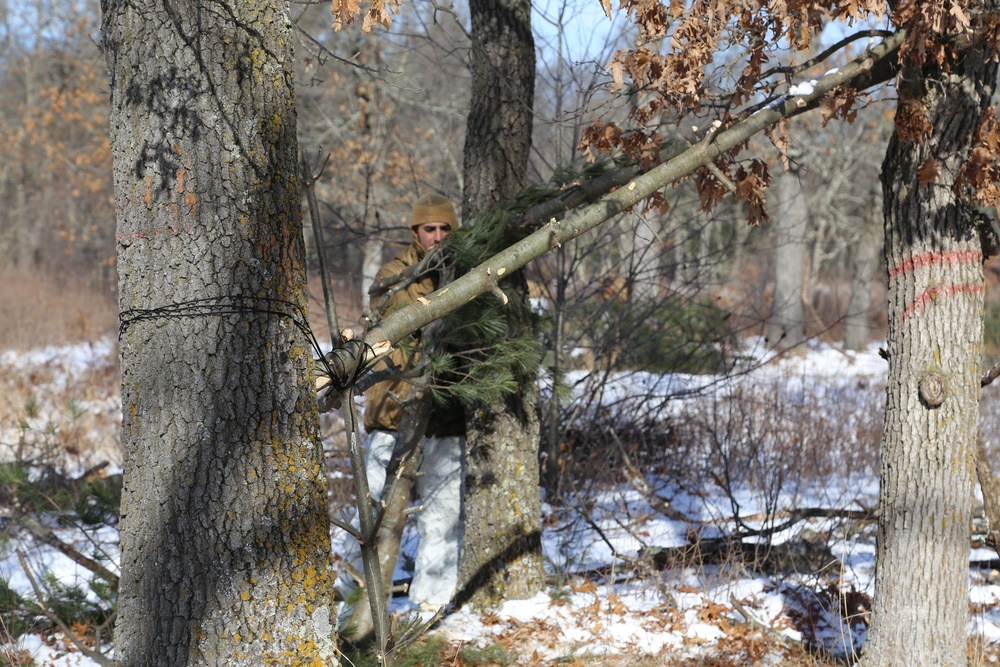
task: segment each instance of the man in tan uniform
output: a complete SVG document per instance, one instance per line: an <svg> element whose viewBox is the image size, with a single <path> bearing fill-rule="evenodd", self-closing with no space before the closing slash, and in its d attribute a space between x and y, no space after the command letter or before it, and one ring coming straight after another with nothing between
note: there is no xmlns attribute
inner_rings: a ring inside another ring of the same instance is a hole
<svg viewBox="0 0 1000 667"><path fill-rule="evenodd" d="M417 515L418 542L414 575L408 594L412 603L423 608L433 608L446 604L455 592L463 528L461 515L463 474L462 453L464 446L464 414L461 409L436 406L432 412L425 439L416 491L424 507ZM365 404L364 425L369 435L366 445L366 464L369 487L373 501L381 497L403 410L401 403L409 395L410 385L407 379L393 379L376 384L369 390ZM419 198L413 206L410 225L415 240L377 273L376 281L398 274L421 260L428 250L442 241L459 224L453 204L441 195L431 194ZM416 280L390 297L384 309L385 316L429 294L438 288L436 272ZM391 361L402 370L413 368L417 360L416 345L399 345L391 354Z"/></svg>

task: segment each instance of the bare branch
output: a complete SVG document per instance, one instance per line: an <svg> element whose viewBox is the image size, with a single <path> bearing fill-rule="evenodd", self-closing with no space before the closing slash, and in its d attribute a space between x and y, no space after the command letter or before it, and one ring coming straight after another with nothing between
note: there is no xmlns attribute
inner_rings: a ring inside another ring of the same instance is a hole
<svg viewBox="0 0 1000 667"><path fill-rule="evenodd" d="M792 67L776 67L761 73L761 79L777 74L797 74L825 61L850 44L861 39L873 39L878 38L887 39L893 35L891 31L876 29L854 33L843 38L812 58Z"/></svg>
<svg viewBox="0 0 1000 667"><path fill-rule="evenodd" d="M985 387L991 384L1000 374L1000 362L997 362L981 379L981 387Z"/></svg>
<svg viewBox="0 0 1000 667"><path fill-rule="evenodd" d="M416 91L417 89L397 85L390 82L385 79L384 74L399 74L387 69L375 69L351 59L345 58L334 53L321 43L296 23L293 27L322 53L332 59L365 72L374 78L385 83L390 86L401 88L405 90Z"/></svg>
<svg viewBox="0 0 1000 667"><path fill-rule="evenodd" d="M30 533L47 545L54 548L68 557L74 562L86 568L115 587L119 585L119 577L102 565L71 547L57 537L53 531L30 517L25 516L18 519L18 524L22 526Z"/></svg>
<svg viewBox="0 0 1000 667"><path fill-rule="evenodd" d="M44 595L27 562L23 552L19 548L17 552L20 564L35 594L37 603L43 614L53 623L59 627L61 632L71 641L80 653L101 665L105 667L115 667L116 663L108 658L101 652L92 650L86 647L55 613L50 610L44 600Z"/></svg>

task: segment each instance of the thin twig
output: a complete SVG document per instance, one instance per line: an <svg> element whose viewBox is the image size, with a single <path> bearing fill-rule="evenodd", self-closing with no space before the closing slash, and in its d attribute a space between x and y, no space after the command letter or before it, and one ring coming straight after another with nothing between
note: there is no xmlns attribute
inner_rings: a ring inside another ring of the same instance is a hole
<svg viewBox="0 0 1000 667"><path fill-rule="evenodd" d="M345 563L348 572L363 583L367 591L374 624L374 631L377 645L376 654L380 662L388 667L392 660L388 613L382 579L380 575L378 545L375 537L384 512L373 515L358 421L355 410L352 388L348 387L339 395L350 444L349 451L357 499L359 530L333 519L332 523L345 530L357 539L361 548L363 571L359 573L352 565ZM325 260L325 248L314 188L315 179L303 153L302 164L303 182L306 192L312 226L314 231L331 341L334 347L343 342L340 332L331 283Z"/></svg>
<svg viewBox="0 0 1000 667"><path fill-rule="evenodd" d="M393 656L390 652L389 620L384 587L381 575L380 561L377 540L377 527L376 518L373 512L359 425L355 408L352 388L347 388L342 393L341 399L346 430L349 438L349 454L351 462L357 502L361 551L364 570L363 574L372 615L376 645L376 654L383 667L390 667Z"/></svg>
<svg viewBox="0 0 1000 667"><path fill-rule="evenodd" d="M419 89L406 86L400 86L387 81L382 75L385 73L394 74L398 73L388 69L374 69L362 63L338 55L325 46L295 22L294 27L301 34L321 52L325 54L330 58L365 72L377 80L381 81L387 85L412 92L419 92Z"/></svg>
<svg viewBox="0 0 1000 667"><path fill-rule="evenodd" d="M315 191L315 183L325 167L329 159L329 154L327 155L315 176L303 150L302 159L302 172L303 186L306 191L310 220L315 240L330 336L331 344L335 347L340 341L340 331L335 302L330 278L325 259L325 247L320 216Z"/></svg>
<svg viewBox="0 0 1000 667"><path fill-rule="evenodd" d="M981 379L981 387L985 387L991 384L1000 374L1000 362L997 362Z"/></svg>
<svg viewBox="0 0 1000 667"><path fill-rule="evenodd" d="M30 517L25 516L18 519L18 524L22 526L30 533L43 542L59 551L76 563L86 568L116 588L119 584L119 577L101 564L77 551L58 538L52 531Z"/></svg>
<svg viewBox="0 0 1000 667"><path fill-rule="evenodd" d="M40 609L49 620L58 626L63 633L83 655L106 667L115 667L116 663L108 658L101 652L92 650L85 646L57 615L52 612L45 603L43 594L27 562L22 550L18 548L17 553L22 568L35 594L37 603Z"/></svg>
<svg viewBox="0 0 1000 667"><path fill-rule="evenodd" d="M670 502L655 492L639 469L635 466L616 432L612 429L610 433L623 459L624 467L629 481L634 488L641 493L655 510L671 519L687 523L694 523L694 521L680 512L670 507Z"/></svg>

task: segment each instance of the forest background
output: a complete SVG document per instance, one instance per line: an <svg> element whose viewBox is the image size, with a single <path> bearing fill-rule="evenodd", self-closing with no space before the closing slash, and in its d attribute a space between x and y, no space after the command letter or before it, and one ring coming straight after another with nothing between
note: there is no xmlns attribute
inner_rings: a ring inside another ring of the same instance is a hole
<svg viewBox="0 0 1000 667"><path fill-rule="evenodd" d="M801 228L748 227L738 206L724 206L708 215L699 211L697 195L690 186L671 193L673 207L667 215L626 216L594 233L571 258L544 257L531 270L534 295L554 301L558 273L573 277L572 298L584 302L596 295L646 297L667 292L714 300L741 334L763 334L772 309L777 270L788 266L776 253L797 255L791 267L804 310L797 315L806 335L842 339L852 292L870 295L866 318L873 340L884 335L884 286L877 269L880 217L877 178L883 143L891 126L891 110L874 104L857 124L821 124L809 117L797 131L814 139L800 144L801 191L806 199ZM3 11L2 87L7 108L0 122L2 224L0 231L5 290L0 340L6 347L74 339L115 327L114 209L107 128L107 84L96 38L100 10L92 3L36 2ZM320 6L297 5L297 98L301 147L313 157L330 154L329 164L316 186L343 321L356 324L366 304L367 285L379 265L409 239L405 221L410 203L422 192L434 189L460 201L462 147L469 86L467 20L460 12L418 3L405 7L391 34L328 30L329 16ZM620 17L612 22L598 9L555 4L534 10L538 63L534 136L528 181L537 184L574 176L586 163L580 151L581 131L596 119L623 121L631 106L627 91L612 92L614 79L605 68L615 50L629 44L635 30ZM800 194L770 193L769 210L777 211ZM989 345L996 345L996 305L987 314Z"/></svg>

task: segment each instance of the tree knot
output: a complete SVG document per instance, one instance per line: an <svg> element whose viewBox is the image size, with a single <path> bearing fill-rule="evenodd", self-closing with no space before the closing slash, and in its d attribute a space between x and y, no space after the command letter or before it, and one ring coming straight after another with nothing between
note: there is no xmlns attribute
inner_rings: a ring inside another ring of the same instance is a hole
<svg viewBox="0 0 1000 667"><path fill-rule="evenodd" d="M920 380L918 386L919 397L923 404L929 408L938 408L944 401L947 394L947 384L942 374L937 370L931 370L924 375Z"/></svg>

